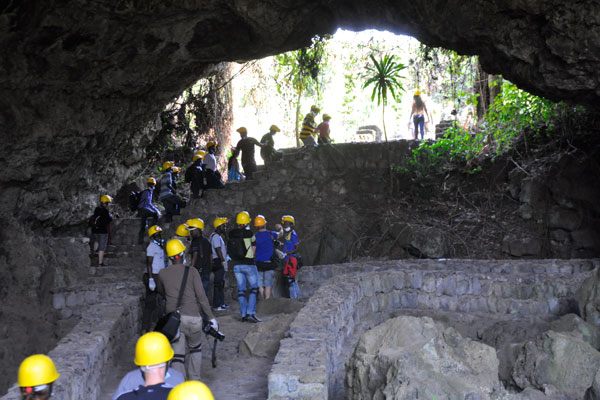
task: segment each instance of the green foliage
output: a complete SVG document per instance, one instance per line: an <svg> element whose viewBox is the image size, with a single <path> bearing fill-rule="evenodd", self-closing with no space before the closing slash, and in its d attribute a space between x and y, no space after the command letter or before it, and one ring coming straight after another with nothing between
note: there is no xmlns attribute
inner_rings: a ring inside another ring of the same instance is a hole
<svg viewBox="0 0 600 400"><path fill-rule="evenodd" d="M396 171L403 174L412 174L418 177L442 172L447 169L472 165L468 162L487 150L491 155L497 156L511 149L518 135L529 134L539 135L543 132L551 132L554 128L554 120L557 116L559 106L551 101L535 96L517 88L515 84L505 81L502 84L502 93L496 97L478 130L474 132L467 131L456 124L445 132L445 137L434 142L423 142L413 153L406 166L395 167ZM481 167L466 170L469 174L481 171Z"/></svg>

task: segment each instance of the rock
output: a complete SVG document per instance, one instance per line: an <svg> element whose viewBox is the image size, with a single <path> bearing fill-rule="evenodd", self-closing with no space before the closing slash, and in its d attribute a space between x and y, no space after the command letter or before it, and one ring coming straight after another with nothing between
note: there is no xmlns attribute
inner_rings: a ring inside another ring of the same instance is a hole
<svg viewBox="0 0 600 400"><path fill-rule="evenodd" d="M600 289L599 285L600 275L600 269L597 269L595 274L586 279L582 284L576 294L577 302L580 316L587 322L595 326L600 326Z"/></svg>
<svg viewBox="0 0 600 400"><path fill-rule="evenodd" d="M592 386L595 376L600 366L600 353L589 344L583 340L566 333L547 331L539 336L536 340L527 342L518 357L513 368L512 375L514 382L522 389L529 387L540 389L549 384L553 385L559 390L563 392L571 399L583 399L588 388Z"/></svg>
<svg viewBox="0 0 600 400"><path fill-rule="evenodd" d="M511 255L516 257L529 256L540 256L542 252L543 244L541 239L529 237L530 238L516 238L509 235L503 238L502 248L503 252Z"/></svg>
<svg viewBox="0 0 600 400"><path fill-rule="evenodd" d="M394 223L391 228L391 232L394 232L397 245L406 249L411 253L415 253L419 256L430 258L440 258L445 256L447 251L447 241L444 232L439 229L433 227L404 223Z"/></svg>
<svg viewBox="0 0 600 400"><path fill-rule="evenodd" d="M567 400L568 398L561 392L557 390L554 386L550 385L544 385L543 391L531 388L527 388L521 392L516 394L504 394L497 397L496 400Z"/></svg>
<svg viewBox="0 0 600 400"><path fill-rule="evenodd" d="M600 371L599 369L595 376L591 387L586 391L584 399L587 400L600 400Z"/></svg>
<svg viewBox="0 0 600 400"><path fill-rule="evenodd" d="M346 363L346 397L350 399L378 399L391 398L395 399L436 398L462 399L467 398L490 399L491 394L498 385L498 363L495 350L490 346L462 337L456 330L435 322L429 317L421 318L402 316L387 321L362 335L351 357Z"/></svg>
<svg viewBox="0 0 600 400"><path fill-rule="evenodd" d="M268 300L260 300L257 304L257 308L256 308L258 316L270 315L283 314L294 314L298 312L305 304L295 299L283 298L272 298Z"/></svg>
<svg viewBox="0 0 600 400"><path fill-rule="evenodd" d="M550 323L550 329L556 332L560 332L567 333L572 336L580 339L591 345L594 349L599 350L600 348L600 329L596 326L589 324L585 321L575 314L568 314L561 317L557 320Z"/></svg>
<svg viewBox="0 0 600 400"><path fill-rule="evenodd" d="M274 317L268 320L264 320L249 331L239 345L239 352L243 354L262 357L274 358L279 349L280 342L284 337L289 328L291 323L295 317L295 314L291 315L282 314Z"/></svg>
<svg viewBox="0 0 600 400"><path fill-rule="evenodd" d="M549 211L548 218L548 227L553 228L564 229L568 231L572 231L576 229L580 226L582 221L580 215L576 211L563 208L559 207L554 207Z"/></svg>

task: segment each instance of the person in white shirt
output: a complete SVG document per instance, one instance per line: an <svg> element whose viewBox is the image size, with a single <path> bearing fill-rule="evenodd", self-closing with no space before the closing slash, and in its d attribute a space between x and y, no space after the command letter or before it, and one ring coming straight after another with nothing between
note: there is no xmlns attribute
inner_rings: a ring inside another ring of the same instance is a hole
<svg viewBox="0 0 600 400"><path fill-rule="evenodd" d="M225 302L224 292L225 282L225 274L228 269L227 261L228 261L227 249L223 238L225 234L228 218L222 217L217 217L213 222L213 226L215 230L210 236L209 239L212 249L212 268L214 275L213 308L217 311L223 311L228 309L229 307Z"/></svg>
<svg viewBox="0 0 600 400"><path fill-rule="evenodd" d="M155 290L159 272L165 267L165 260L164 241L162 238L162 228L157 225L153 225L148 231L150 242L146 249L146 272L144 275L143 280L146 287L146 293L142 321L142 328L143 332L147 332L152 331L153 325L159 319L161 308L164 302L160 295Z"/></svg>
<svg viewBox="0 0 600 400"><path fill-rule="evenodd" d="M203 162L203 166L205 174L205 188L208 189L214 188L218 189L225 188L223 183L220 175L217 170L217 161L215 155L217 151L218 145L216 142L211 141L207 143L207 150L208 154L204 158Z"/></svg>

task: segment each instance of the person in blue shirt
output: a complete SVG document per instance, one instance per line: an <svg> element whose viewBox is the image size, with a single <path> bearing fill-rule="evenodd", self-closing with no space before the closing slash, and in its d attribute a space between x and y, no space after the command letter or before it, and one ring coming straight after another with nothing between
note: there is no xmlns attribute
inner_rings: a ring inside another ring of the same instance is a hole
<svg viewBox="0 0 600 400"><path fill-rule="evenodd" d="M255 261L258 272L258 285L260 298L265 299L270 299L274 280L274 270L276 265L272 260L274 252L274 241L281 237L283 234L282 226L279 224L274 225L277 231L268 231L266 227L267 221L263 215L258 215L254 221L254 226L259 230L255 233L256 245Z"/></svg>
<svg viewBox="0 0 600 400"><path fill-rule="evenodd" d="M299 256L298 252L299 242L298 237L294 228L295 222L295 218L290 215L285 215L282 217L284 242L283 246L285 267L283 271L284 275L288 282L290 298L300 298L300 290L297 282L295 278L298 265Z"/></svg>
<svg viewBox="0 0 600 400"><path fill-rule="evenodd" d="M143 244L146 230L148 226L148 221L150 220L150 226L157 225L158 219L161 215L160 211L152 203L153 192L156 185L156 180L151 176L147 181L147 188L142 192L140 202L138 205L138 215L141 219L141 225L138 240L138 244Z"/></svg>

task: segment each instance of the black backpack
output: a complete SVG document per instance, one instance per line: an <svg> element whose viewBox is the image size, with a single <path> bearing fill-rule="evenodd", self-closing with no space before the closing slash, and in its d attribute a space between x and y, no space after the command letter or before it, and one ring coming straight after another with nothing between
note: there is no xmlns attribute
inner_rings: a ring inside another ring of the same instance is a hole
<svg viewBox="0 0 600 400"><path fill-rule="evenodd" d="M129 194L128 201L128 206L131 211L136 211L138 208L139 203L141 202L142 192L138 191L133 191Z"/></svg>
<svg viewBox="0 0 600 400"><path fill-rule="evenodd" d="M239 231L240 235L238 235L236 231L231 231L227 241L227 251L229 256L234 260L241 260L245 258L248 251L248 249L246 246L243 235L243 231ZM231 234L234 233L234 235Z"/></svg>
<svg viewBox="0 0 600 400"><path fill-rule="evenodd" d="M212 247L209 241L204 236L201 239L200 251L199 251L197 263L193 266L200 272L209 273L212 269Z"/></svg>

